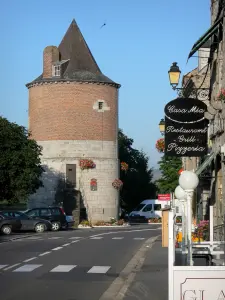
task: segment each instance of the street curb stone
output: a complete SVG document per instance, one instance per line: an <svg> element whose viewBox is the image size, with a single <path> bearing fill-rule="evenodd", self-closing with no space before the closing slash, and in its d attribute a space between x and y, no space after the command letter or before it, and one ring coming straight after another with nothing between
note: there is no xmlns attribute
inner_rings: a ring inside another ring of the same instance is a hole
<svg viewBox="0 0 225 300"><path fill-rule="evenodd" d="M113 282L110 286L104 293L99 300L122 300L125 296L128 289L134 280L136 273L139 272L143 264L145 259L146 253L154 244L156 240L161 236L159 234L158 236L148 239L141 247L133 257L122 271L120 274Z"/></svg>

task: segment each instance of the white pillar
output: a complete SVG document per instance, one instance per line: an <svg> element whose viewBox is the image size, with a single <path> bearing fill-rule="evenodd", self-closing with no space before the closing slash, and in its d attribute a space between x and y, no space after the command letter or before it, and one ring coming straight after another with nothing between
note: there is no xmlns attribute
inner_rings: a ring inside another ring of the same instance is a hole
<svg viewBox="0 0 225 300"><path fill-rule="evenodd" d="M193 266L192 253L192 200L193 190L186 190L187 194L187 218L188 240L188 265Z"/></svg>

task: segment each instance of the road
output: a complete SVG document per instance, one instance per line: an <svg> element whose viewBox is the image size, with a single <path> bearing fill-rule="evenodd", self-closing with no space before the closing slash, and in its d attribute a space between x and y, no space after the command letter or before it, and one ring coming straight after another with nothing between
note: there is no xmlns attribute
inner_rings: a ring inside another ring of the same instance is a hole
<svg viewBox="0 0 225 300"><path fill-rule="evenodd" d="M160 234L160 225L143 225L141 226L131 226L126 228L82 229L53 233L37 234L33 236L19 239L13 241L0 244L0 294L2 300L24 300L27 296L33 300L50 300L98 300L125 267L146 240Z"/></svg>

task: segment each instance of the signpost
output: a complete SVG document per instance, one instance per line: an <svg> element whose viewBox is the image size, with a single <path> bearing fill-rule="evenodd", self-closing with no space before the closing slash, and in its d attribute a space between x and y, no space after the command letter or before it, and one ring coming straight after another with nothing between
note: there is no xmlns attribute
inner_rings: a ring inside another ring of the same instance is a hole
<svg viewBox="0 0 225 300"><path fill-rule="evenodd" d="M169 212L168 230L169 234L168 268L169 274L168 282L169 288L169 300L225 300L225 266L207 266L203 267L197 266L193 266L192 252L203 254L205 248L207 248L206 254L218 255L220 250L215 250L217 245L212 240L193 246L192 241L192 209L191 211L192 195L194 190L198 184L198 178L192 172L188 171L180 170L179 184L186 194L187 198L186 200L188 209L186 214L188 227L187 246L185 242L183 252L188 254L188 265L182 266L177 266L175 260L175 235L174 230L175 226L174 221L176 215L172 204L172 208ZM208 121L204 119L204 114L207 110L207 106L201 100L190 98L178 98L169 102L165 107L165 155L181 157L201 157L207 154L207 145Z"/></svg>

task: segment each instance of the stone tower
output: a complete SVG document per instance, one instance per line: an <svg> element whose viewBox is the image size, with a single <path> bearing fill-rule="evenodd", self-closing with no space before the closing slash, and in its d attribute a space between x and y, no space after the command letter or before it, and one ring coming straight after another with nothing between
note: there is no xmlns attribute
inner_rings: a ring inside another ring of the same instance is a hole
<svg viewBox="0 0 225 300"><path fill-rule="evenodd" d="M43 175L43 187L30 197L28 207L34 207L51 205L57 203L57 199L61 199L64 203L72 201L71 195L75 195L77 208L80 204L79 198L87 211L88 216L91 221L108 220L112 217L117 217L118 213L119 193L112 185L113 180L119 177L118 145L117 141L118 127L118 90L120 85L103 75L89 49L74 19L59 46L49 46L44 49L43 56L43 73L36 79L26 85L29 91L29 129L33 138L43 147L42 156L42 161L45 171ZM94 168L81 169L80 165L81 161L86 162L89 158L94 164Z"/></svg>

